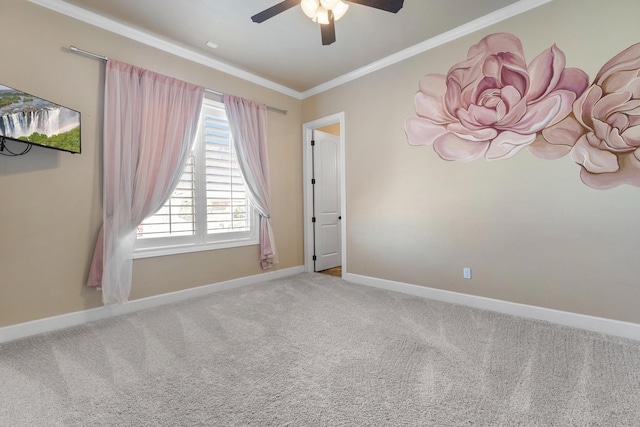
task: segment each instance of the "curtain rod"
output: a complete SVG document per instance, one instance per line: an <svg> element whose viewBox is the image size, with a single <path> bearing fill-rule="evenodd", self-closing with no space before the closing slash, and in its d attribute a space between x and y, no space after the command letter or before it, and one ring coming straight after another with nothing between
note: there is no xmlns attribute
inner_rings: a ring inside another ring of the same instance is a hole
<svg viewBox="0 0 640 427"><path fill-rule="evenodd" d="M91 52L80 49L74 46L70 46L70 51L79 54L101 60L106 62L109 59L105 56L99 55ZM285 110L270 106L267 105L266 108L269 110L280 113L280 114L287 115L287 110ZM211 93L223 97L225 94L222 92L218 91L206 88L205 87L205 92Z"/></svg>

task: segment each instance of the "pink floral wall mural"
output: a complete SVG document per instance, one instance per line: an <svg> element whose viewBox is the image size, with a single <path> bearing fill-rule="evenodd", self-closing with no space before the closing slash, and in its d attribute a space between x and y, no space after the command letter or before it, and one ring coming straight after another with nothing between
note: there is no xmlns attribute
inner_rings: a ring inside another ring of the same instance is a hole
<svg viewBox="0 0 640 427"><path fill-rule="evenodd" d="M580 177L587 186L599 189L611 188L621 184L640 186L640 43L632 46L615 56L603 66L591 86L587 74L578 68L565 68L565 55L555 44L538 55L527 65L520 40L511 33L495 33L484 38L469 50L467 59L453 66L446 75L430 73L422 78L415 99L416 116L408 118L404 124L409 145L431 145L442 159L466 162L482 157L488 160L509 159L525 148L542 159L554 159L569 154L581 168Z"/></svg>

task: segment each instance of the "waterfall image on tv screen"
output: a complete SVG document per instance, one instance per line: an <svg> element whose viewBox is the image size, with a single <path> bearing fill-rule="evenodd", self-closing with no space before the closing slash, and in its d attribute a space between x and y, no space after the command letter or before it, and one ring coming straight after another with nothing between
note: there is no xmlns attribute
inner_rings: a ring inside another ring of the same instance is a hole
<svg viewBox="0 0 640 427"><path fill-rule="evenodd" d="M79 154L81 150L80 137L80 113L65 107L0 84L0 136L32 144Z"/></svg>

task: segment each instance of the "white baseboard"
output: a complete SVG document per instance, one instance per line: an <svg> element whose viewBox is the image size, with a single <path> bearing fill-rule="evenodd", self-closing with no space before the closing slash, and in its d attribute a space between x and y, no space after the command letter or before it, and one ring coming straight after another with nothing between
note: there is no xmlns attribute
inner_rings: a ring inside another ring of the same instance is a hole
<svg viewBox="0 0 640 427"><path fill-rule="evenodd" d="M620 321L493 299L376 278L349 273L345 273L343 279L350 282L445 302L458 304L528 318L546 321L557 324L640 341L640 324ZM305 271L304 265L287 269L279 270L208 285L131 301L125 304L102 307L46 318L0 328L0 343L67 328L94 321L177 302L226 290L251 285L270 280L291 276Z"/></svg>
<svg viewBox="0 0 640 427"><path fill-rule="evenodd" d="M422 297L444 302L459 304L521 317L546 321L557 324L640 341L640 324L620 321L568 312L540 307L476 296L393 281L348 273L343 276L344 280L354 283Z"/></svg>
<svg viewBox="0 0 640 427"><path fill-rule="evenodd" d="M130 301L121 305L113 305L55 316L0 328L0 343L71 327L94 321L134 312L145 309L182 301L192 298L226 290L255 284L270 280L282 278L305 272L304 265L291 268L272 271L222 282Z"/></svg>

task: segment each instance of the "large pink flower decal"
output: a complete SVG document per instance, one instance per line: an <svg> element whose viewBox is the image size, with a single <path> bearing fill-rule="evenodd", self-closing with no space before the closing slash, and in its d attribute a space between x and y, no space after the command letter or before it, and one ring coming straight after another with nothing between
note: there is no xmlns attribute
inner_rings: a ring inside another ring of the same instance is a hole
<svg viewBox="0 0 640 427"><path fill-rule="evenodd" d="M603 189L617 186L624 183L640 187L640 42L621 52L606 63L598 73L593 83L573 105L573 114L557 125L542 132L544 137L549 143L572 145L571 153L573 160L581 166L581 178L584 183L593 188Z"/></svg>
<svg viewBox="0 0 640 427"><path fill-rule="evenodd" d="M416 112L417 116L408 118L405 123L405 130L409 143L413 145L432 145L437 154L445 160L470 161L483 156L488 160L510 158L523 148L533 143L538 133L547 127L558 123L570 113L574 101L588 87L588 76L579 69L565 68L565 56L555 45L540 54L527 66L520 40L512 34L498 33L487 36L469 50L467 60L453 66L446 75L428 74L420 81L419 90L415 97Z"/></svg>

